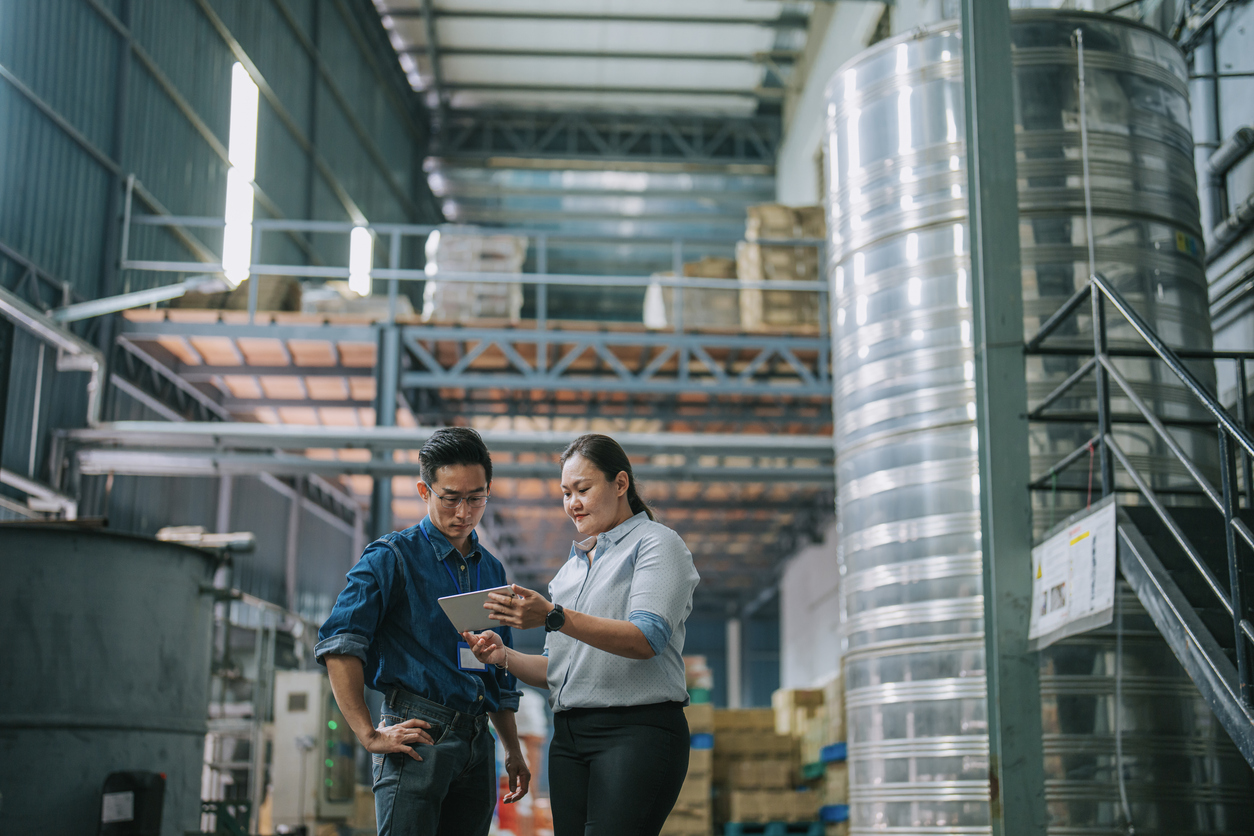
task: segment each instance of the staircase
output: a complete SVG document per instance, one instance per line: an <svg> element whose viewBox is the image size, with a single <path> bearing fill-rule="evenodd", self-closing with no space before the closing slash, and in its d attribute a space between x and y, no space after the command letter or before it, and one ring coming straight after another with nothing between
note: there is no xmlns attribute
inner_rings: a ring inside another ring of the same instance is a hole
<svg viewBox="0 0 1254 836"><path fill-rule="evenodd" d="M1124 471L1136 489L1118 508L1118 560L1121 573L1243 757L1254 767L1254 454L1254 443L1245 412L1246 362L1254 362L1254 352L1189 352L1189 359L1235 359L1241 383L1237 418L1230 415L1143 319L1101 274L1097 274L1047 322L1025 348L1027 354L1044 353L1043 342L1086 303L1091 303L1094 338L1092 357L1028 415L1031 421L1050 421L1049 408L1090 373L1096 379L1098 409L1092 419L1098 426L1098 434L1031 483L1038 490L1097 446L1101 453L1101 482L1103 496L1116 491L1115 466ZM1216 489L1120 373L1110 358L1123 355L1157 357L1171 370L1211 416L1220 440L1221 484ZM1192 476L1205 507L1168 507L1111 435L1110 384L1114 383ZM1114 351L1107 348L1105 310L1108 304L1121 314L1148 345L1149 351ZM1240 507L1243 482L1245 508Z"/></svg>
<svg viewBox="0 0 1254 836"><path fill-rule="evenodd" d="M1217 604L1217 598L1162 518L1150 507L1120 507L1118 525L1118 556L1120 571L1149 614L1154 623L1246 760L1254 767L1254 708L1242 697L1237 665L1237 646L1231 614ZM1225 595L1230 595L1222 513L1205 508L1172 508L1166 512L1218 581ZM1238 513L1247 526L1254 525L1254 513L1246 508Z"/></svg>

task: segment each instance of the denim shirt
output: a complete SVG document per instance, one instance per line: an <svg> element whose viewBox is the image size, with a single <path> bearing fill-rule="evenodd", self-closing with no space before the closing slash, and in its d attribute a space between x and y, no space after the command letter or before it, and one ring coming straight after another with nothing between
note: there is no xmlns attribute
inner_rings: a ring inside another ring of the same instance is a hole
<svg viewBox="0 0 1254 836"><path fill-rule="evenodd" d="M472 553L464 558L426 517L417 526L389 534L370 544L347 576L347 586L338 597L332 612L320 629L314 657L324 665L326 654L355 656L363 662L366 685L385 694L390 687L397 687L461 712L473 715L504 710L517 711L521 694L512 675L491 665L483 672L461 671L457 664L457 644L463 640L437 602L436 598L506 585L505 570L498 560L480 546L476 534L471 533ZM506 645L512 647L512 634L508 626L495 629Z"/></svg>

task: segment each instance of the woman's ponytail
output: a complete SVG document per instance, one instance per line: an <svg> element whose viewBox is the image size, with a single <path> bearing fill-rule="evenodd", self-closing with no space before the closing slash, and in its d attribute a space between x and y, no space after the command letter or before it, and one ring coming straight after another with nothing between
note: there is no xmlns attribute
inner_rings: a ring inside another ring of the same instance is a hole
<svg viewBox="0 0 1254 836"><path fill-rule="evenodd" d="M656 521L656 517L651 507L647 505L639 495L636 487L634 475L628 470L629 482L627 494L629 505L633 513L637 513L644 512L650 520Z"/></svg>

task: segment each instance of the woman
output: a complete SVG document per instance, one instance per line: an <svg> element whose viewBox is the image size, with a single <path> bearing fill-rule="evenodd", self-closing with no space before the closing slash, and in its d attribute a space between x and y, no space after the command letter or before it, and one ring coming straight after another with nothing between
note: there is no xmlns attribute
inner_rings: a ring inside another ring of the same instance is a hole
<svg viewBox="0 0 1254 836"><path fill-rule="evenodd" d="M690 743L683 707L687 700L682 654L686 620L692 609L692 594L699 580L690 553L676 532L660 524L639 496L628 457L608 435L586 434L573 441L561 456L564 507L581 537L549 587L552 604L537 592L514 585L513 596L495 594L486 606L503 625L525 630L543 625L548 633L544 655L528 655L504 646L495 633L463 634L480 661L502 667L528 685L548 690L555 726L549 757L549 777L555 836L656 836L677 799L687 771Z"/></svg>

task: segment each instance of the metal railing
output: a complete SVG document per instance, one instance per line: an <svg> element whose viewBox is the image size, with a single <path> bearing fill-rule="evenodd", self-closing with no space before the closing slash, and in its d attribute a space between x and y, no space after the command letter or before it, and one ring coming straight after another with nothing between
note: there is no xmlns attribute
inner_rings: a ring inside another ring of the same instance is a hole
<svg viewBox="0 0 1254 836"><path fill-rule="evenodd" d="M759 281L690 277L683 276L684 260L712 247L733 248L739 239L723 237L612 236L526 228L380 223L365 226L386 253L386 266L371 268L371 278L388 282L389 320L395 319L399 281L425 281L535 285L535 329L546 330L551 320L547 290L554 286L622 288L647 288L654 284L674 290L667 327L660 330L684 333L684 290L739 290L806 291L818 294L816 316L819 338L828 336L828 284L820 279L805 281ZM401 267L405 238L416 238L425 243L430 234L440 230L488 235L513 235L527 238L534 253L534 272L511 273L446 271L430 274L423 269ZM548 264L551 245L556 242L607 247L607 262L615 259L613 248L627 244L669 247L671 276L550 273ZM128 200L122 231L121 270L183 274L220 274L223 269L220 257L203 255L201 260L181 261L132 258L132 232L134 227L156 227L174 230L225 228L224 219L216 217L131 214ZM278 219L254 219L250 274L340 280L349 279L348 265L257 263L263 233L283 233L289 236L342 235L346 244L356 224L349 222ZM825 239L773 239L753 242L770 247L812 247L818 250L817 266L824 264ZM248 304L249 322L254 322L257 306L257 283L250 283Z"/></svg>
<svg viewBox="0 0 1254 836"><path fill-rule="evenodd" d="M1177 350L1171 349L1101 273L1094 273L1091 280L1046 321L1025 347L1026 354L1088 354L1092 356L1027 414L1030 421L1045 422L1053 420L1047 410L1090 374L1094 374L1097 390L1097 434L1029 484L1032 490L1048 490L1047 484L1081 458L1099 448L1102 496L1115 492L1114 465L1116 460L1182 549L1220 605L1232 617L1241 699L1248 705L1254 705L1254 684L1251 653L1254 648L1254 624L1246 617L1254 603L1247 589L1248 577L1238 547L1238 538L1254 550L1254 532L1235 514L1241 501L1236 458L1240 455L1246 508L1254 508L1254 438L1250 433L1247 412L1247 363L1254 361L1254 352ZM1192 492L1204 497L1223 513L1229 586L1227 591L1165 507L1158 494L1187 492L1153 489L1112 435L1112 424L1124 422L1122 416L1111 415L1111 381L1136 408L1135 418L1148 425L1180 462L1199 488ZM1168 430L1169 425L1198 427L1200 422L1160 419L1116 367L1113 357L1151 357L1160 359L1211 416L1201 425L1214 427L1218 432L1222 485L1216 489ZM1186 366L1183 359L1233 360L1237 365L1237 415L1234 419ZM1045 347L1044 342L1086 302L1090 302L1093 325L1093 350ZM1108 301L1150 348L1146 350L1111 349L1108 345L1105 306Z"/></svg>

